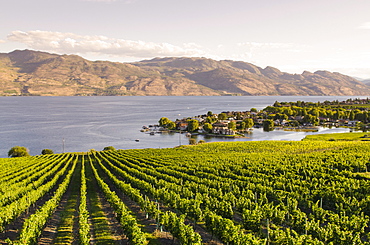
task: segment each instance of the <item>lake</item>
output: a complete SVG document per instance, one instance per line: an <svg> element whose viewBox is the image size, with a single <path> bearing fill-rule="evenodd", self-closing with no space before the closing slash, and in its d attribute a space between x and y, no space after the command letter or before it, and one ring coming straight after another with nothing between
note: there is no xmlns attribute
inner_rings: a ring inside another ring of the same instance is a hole
<svg viewBox="0 0 370 245"><path fill-rule="evenodd" d="M172 120L204 114L210 111L217 113L224 111L246 111L252 108L262 109L276 101L308 101L313 102L329 100L345 100L349 98L366 98L359 96L253 96L214 96L210 97L202 96L144 96L120 97L0 97L0 157L7 157L7 153L11 147L19 145L27 147L32 155L39 155L43 149L52 149L55 153L68 152L85 152L91 149L101 150L106 146L113 146L117 149L152 148L166 148L188 143L188 138L181 134L151 135L140 132L142 125L157 124L160 117L167 117ZM225 139L217 138L203 139L207 142L215 141L260 140L299 140L312 133L278 131L264 132L260 129L255 129L249 139ZM348 129L321 129L319 133L331 133L348 131ZM139 138L139 142L134 141Z"/></svg>

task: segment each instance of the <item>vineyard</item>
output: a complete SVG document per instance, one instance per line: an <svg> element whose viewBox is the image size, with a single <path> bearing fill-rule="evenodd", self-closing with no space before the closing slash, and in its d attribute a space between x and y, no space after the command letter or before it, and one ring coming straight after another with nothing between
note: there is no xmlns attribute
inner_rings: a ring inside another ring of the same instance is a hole
<svg viewBox="0 0 370 245"><path fill-rule="evenodd" d="M262 141L258 142L213 143L167 149L116 150L92 151L85 153L69 153L4 159L0 159L0 244L231 244L331 244L335 245L370 244L370 186L369 182L370 146L367 142L353 141L313 141L291 142Z"/></svg>

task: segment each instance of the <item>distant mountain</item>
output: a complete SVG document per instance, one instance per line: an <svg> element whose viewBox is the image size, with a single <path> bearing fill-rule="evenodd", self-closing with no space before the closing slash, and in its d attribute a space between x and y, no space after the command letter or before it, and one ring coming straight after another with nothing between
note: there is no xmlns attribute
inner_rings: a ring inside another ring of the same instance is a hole
<svg viewBox="0 0 370 245"><path fill-rule="evenodd" d="M299 74L289 74L272 67L261 68L250 63L228 60L219 61L203 58L159 58L131 63L123 63L103 61L89 61L75 55L60 55L43 52L26 50L17 50L10 53L0 55L0 95L38 95L47 96L104 95L253 95L370 95L370 87L351 77L334 72L318 71L314 73L306 72Z"/></svg>

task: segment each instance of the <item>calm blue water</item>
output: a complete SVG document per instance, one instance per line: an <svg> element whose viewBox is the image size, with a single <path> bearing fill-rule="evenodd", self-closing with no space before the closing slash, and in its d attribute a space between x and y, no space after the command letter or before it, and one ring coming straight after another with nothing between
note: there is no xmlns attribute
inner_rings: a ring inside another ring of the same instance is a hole
<svg viewBox="0 0 370 245"><path fill-rule="evenodd" d="M39 155L44 148L52 149L55 153L68 152L84 152L92 149L101 150L106 146L113 146L118 149L149 148L166 148L188 143L188 139L183 135L176 134L172 135L158 135L152 136L139 131L143 125L156 124L161 116L174 119L204 114L210 111L217 113L224 111L245 111L254 108L261 109L278 101L309 101L313 102L329 100L344 100L350 98L346 96L311 96L307 97L291 96L228 97L171 97L158 97L154 96L142 97L134 97L0 97L0 157L7 157L7 153L10 148L17 145L27 147L32 155ZM275 131L266 133L260 130L255 130L250 139L242 140L300 140L308 133L296 132ZM346 129L332 129L323 132L342 132ZM214 139L204 139L208 142L222 140L213 138ZM135 139L141 139L137 143ZM351 98L362 98L357 96ZM228 139L229 142L235 139Z"/></svg>

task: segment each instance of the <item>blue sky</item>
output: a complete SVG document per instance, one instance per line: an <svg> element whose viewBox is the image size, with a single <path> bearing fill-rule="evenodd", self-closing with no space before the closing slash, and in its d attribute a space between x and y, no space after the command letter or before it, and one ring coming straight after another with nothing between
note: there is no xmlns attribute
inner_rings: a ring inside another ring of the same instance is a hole
<svg viewBox="0 0 370 245"><path fill-rule="evenodd" d="M63 54L76 54L91 60L105 60L128 62L167 56L183 56L206 57L218 60L228 59L245 61L263 67L272 66L289 73L301 73L305 71L328 70L366 79L370 77L370 1L364 0L244 0L116 0L0 0L2 28L0 30L0 52L4 53L19 49L31 49Z"/></svg>

